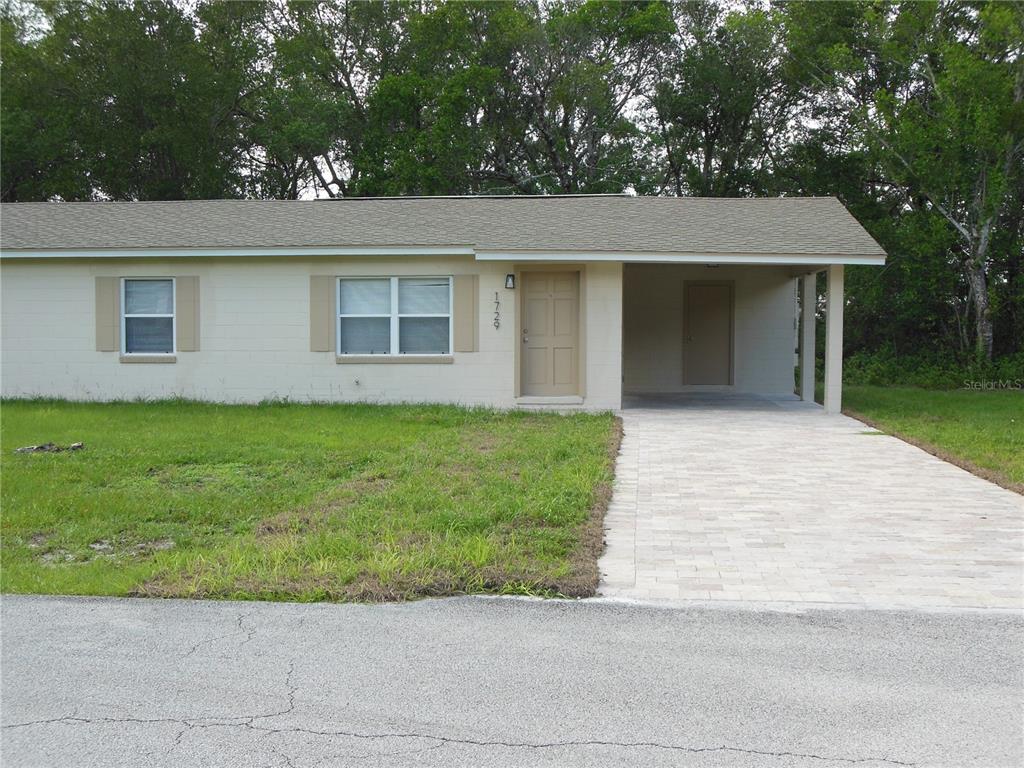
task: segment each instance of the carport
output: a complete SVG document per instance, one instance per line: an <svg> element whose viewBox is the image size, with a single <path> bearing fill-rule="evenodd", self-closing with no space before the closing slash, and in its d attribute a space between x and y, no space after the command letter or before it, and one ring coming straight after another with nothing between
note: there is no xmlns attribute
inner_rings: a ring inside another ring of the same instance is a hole
<svg viewBox="0 0 1024 768"><path fill-rule="evenodd" d="M637 398L706 391L784 397L795 392L794 367L799 358L801 374L798 391L801 399L814 403L816 314L819 307L816 282L818 272L826 272L825 313L826 320L824 405L826 412L837 413L841 410L844 283L845 263L879 263L878 257L834 256L833 263L807 264L805 259L775 255L733 254L699 264L695 260L623 265L623 402L637 402Z"/></svg>

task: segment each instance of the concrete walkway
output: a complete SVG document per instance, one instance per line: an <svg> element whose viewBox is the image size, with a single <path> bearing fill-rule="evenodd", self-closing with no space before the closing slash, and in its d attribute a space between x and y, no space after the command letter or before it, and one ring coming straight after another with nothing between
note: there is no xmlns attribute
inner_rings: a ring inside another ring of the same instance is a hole
<svg viewBox="0 0 1024 768"><path fill-rule="evenodd" d="M824 603L874 607L917 608L968 607L1021 609L1024 605L1024 499L849 417L825 415L819 407L795 400L771 400L749 396L697 395L646 401L623 412L625 435L617 466L615 491L606 522L607 551L601 562L602 595L642 599Z"/></svg>

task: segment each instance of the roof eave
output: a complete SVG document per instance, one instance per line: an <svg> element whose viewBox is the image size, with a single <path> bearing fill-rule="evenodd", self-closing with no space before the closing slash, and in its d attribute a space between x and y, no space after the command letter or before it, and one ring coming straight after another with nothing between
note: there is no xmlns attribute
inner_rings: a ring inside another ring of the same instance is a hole
<svg viewBox="0 0 1024 768"><path fill-rule="evenodd" d="M741 253L719 252L647 252L625 251L543 251L487 250L477 249L476 256L477 261L557 262L594 262L707 264L772 265L885 265L885 253Z"/></svg>
<svg viewBox="0 0 1024 768"><path fill-rule="evenodd" d="M470 245L445 245L441 246L345 246L198 248L98 248L34 249L0 249L0 257L7 259L27 259L142 258L252 257L383 256L431 256L474 255L475 251Z"/></svg>
<svg viewBox="0 0 1024 768"><path fill-rule="evenodd" d="M440 246L356 246L236 248L121 248L53 249L2 249L0 255L4 259L143 259L299 257L418 257L473 256L477 261L530 262L593 262L764 265L885 265L885 253L784 253L672 252L478 249L465 245Z"/></svg>

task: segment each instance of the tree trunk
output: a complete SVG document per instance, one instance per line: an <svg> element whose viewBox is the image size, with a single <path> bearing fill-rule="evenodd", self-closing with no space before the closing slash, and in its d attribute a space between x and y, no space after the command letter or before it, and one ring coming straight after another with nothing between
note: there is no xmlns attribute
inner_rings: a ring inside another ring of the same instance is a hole
<svg viewBox="0 0 1024 768"><path fill-rule="evenodd" d="M965 271L972 302L975 308L975 352L977 357L988 361L992 360L993 342L993 325L991 317L986 275L984 268L977 259L971 258L965 266Z"/></svg>

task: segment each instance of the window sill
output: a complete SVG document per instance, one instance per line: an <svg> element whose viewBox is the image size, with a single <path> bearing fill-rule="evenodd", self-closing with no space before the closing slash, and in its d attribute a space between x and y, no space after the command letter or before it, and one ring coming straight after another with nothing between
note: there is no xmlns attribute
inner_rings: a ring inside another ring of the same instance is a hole
<svg viewBox="0 0 1024 768"><path fill-rule="evenodd" d="M129 355L120 355L120 362L134 364L138 363L147 364L154 364L176 363L176 355L156 355L133 354Z"/></svg>
<svg viewBox="0 0 1024 768"><path fill-rule="evenodd" d="M455 361L453 355L337 355L336 364L451 364Z"/></svg>

